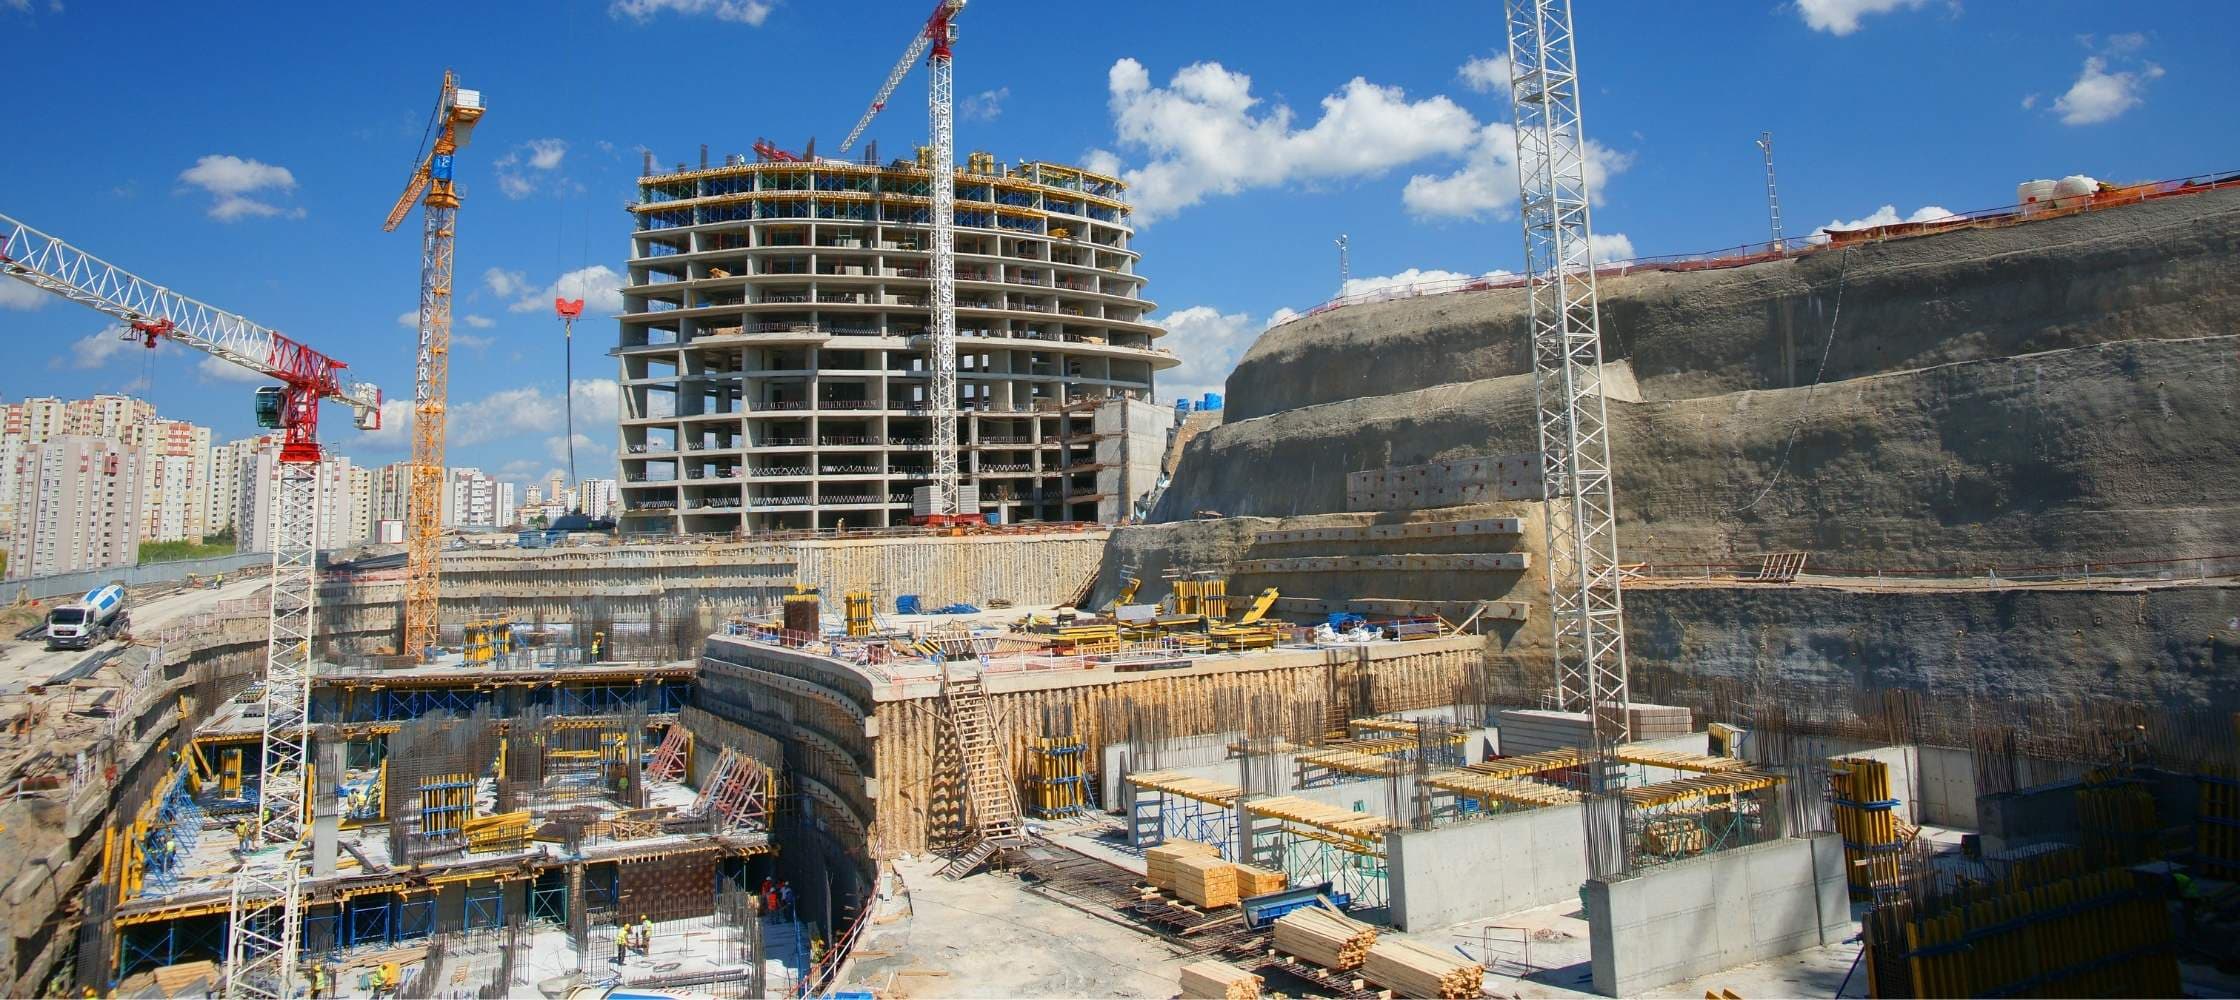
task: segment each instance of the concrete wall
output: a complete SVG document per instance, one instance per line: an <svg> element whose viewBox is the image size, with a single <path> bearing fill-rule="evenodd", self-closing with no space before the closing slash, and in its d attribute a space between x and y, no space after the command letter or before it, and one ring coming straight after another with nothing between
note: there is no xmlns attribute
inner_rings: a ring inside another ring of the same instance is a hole
<svg viewBox="0 0 2240 1000"><path fill-rule="evenodd" d="M1852 933L1840 838L1831 832L1744 847L1692 859L1640 873L1586 880L1586 909L1590 926L1593 989L1608 996L1634 996L1670 983L1843 940Z"/></svg>
<svg viewBox="0 0 2240 1000"><path fill-rule="evenodd" d="M1920 747L1918 751L1920 766L1920 814L1924 823L1973 830L1979 826L1974 754L1967 750L1939 747Z"/></svg>
<svg viewBox="0 0 2240 1000"><path fill-rule="evenodd" d="M1430 831L1408 830L1394 832L1387 840L1391 919L1394 925L1414 933L1574 898L1587 875L1582 817L1577 805L1533 809L1463 822Z"/></svg>

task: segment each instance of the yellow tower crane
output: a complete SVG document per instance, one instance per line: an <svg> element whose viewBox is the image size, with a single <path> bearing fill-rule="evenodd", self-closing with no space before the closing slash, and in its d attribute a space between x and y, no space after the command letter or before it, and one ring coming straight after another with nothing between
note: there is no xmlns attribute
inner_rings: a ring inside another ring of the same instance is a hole
<svg viewBox="0 0 2240 1000"><path fill-rule="evenodd" d="M439 101L428 128L433 140L419 159L406 189L388 215L383 231L394 231L424 192L424 225L415 388L413 464L408 510L406 599L401 651L419 656L434 647L437 640L442 497L445 477L445 435L455 227L460 200L453 184L454 155L466 146L484 111L479 91L459 89L455 74L446 69Z"/></svg>

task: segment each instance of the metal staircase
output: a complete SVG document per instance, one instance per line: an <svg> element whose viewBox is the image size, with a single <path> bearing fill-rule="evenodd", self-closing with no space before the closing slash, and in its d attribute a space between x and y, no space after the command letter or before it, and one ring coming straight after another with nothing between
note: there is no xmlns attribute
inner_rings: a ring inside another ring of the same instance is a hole
<svg viewBox="0 0 2240 1000"><path fill-rule="evenodd" d="M943 701L960 764L960 789L967 803L967 820L974 838L970 848L941 870L941 876L953 879L968 875L999 851L1025 843L1015 791L993 736L992 718L979 674L957 675L945 660L942 667Z"/></svg>
<svg viewBox="0 0 2240 1000"><path fill-rule="evenodd" d="M689 743L689 735L682 723L671 723L643 775L648 782L656 780L677 781L683 778L685 770L685 751Z"/></svg>

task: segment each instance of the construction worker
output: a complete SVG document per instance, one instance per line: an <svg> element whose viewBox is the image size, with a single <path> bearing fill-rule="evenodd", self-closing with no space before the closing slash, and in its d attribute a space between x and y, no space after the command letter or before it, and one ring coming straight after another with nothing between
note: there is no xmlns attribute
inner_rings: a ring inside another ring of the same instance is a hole
<svg viewBox="0 0 2240 1000"><path fill-rule="evenodd" d="M250 852L253 829L251 824L246 818L235 822L234 833L237 839L237 853L244 855Z"/></svg>
<svg viewBox="0 0 2240 1000"><path fill-rule="evenodd" d="M778 891L778 901L786 919L794 919L795 894L788 882L780 881Z"/></svg>
<svg viewBox="0 0 2240 1000"><path fill-rule="evenodd" d="M646 914L641 913L639 928L640 954L650 958L650 949L653 931L653 926Z"/></svg>
<svg viewBox="0 0 2240 1000"><path fill-rule="evenodd" d="M311 1000L319 1000L325 993L327 986L327 974L323 965L314 964L310 972L310 994Z"/></svg>
<svg viewBox="0 0 2240 1000"><path fill-rule="evenodd" d="M823 957L825 944L821 934L812 934L809 955L812 968L821 963Z"/></svg>
<svg viewBox="0 0 2240 1000"><path fill-rule="evenodd" d="M630 944L630 937L628 925L618 922L616 929L615 942L616 946L615 956L612 960L613 964L620 966L625 964Z"/></svg>

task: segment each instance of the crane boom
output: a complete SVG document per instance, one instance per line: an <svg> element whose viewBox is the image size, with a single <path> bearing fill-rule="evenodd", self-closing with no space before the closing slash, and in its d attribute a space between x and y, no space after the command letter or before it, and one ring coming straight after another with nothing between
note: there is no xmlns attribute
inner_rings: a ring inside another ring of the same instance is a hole
<svg viewBox="0 0 2240 1000"><path fill-rule="evenodd" d="M460 200L453 183L454 154L466 145L484 111L480 92L458 88L455 74L446 70L440 92L435 140L418 161L407 185L385 221L384 231L394 231L423 193L424 224L416 359L413 461L408 513L406 590L400 651L416 655L435 646L439 623L441 500L444 486L449 354L455 230Z"/></svg>
<svg viewBox="0 0 2240 1000"><path fill-rule="evenodd" d="M171 291L8 217L0 214L0 273L120 319L148 347L167 339L281 381L280 403L269 419L285 430L276 473L267 657L263 680L263 740L253 840L229 889L224 993L230 997L287 997L295 994L302 911L300 844L313 790L308 786L310 686L313 675L320 448L316 438L319 403L330 398L351 407L361 429L379 427L381 393L372 383L342 381L343 363L252 321Z"/></svg>
<svg viewBox="0 0 2240 1000"><path fill-rule="evenodd" d="M349 405L360 428L374 429L379 427L381 392L372 382L346 382L339 376L345 365L250 320L167 289L8 216L0 214L0 273L119 319L142 337L162 337L286 383L304 382L320 396Z"/></svg>
<svg viewBox="0 0 2240 1000"><path fill-rule="evenodd" d="M879 88L866 111L838 147L838 153L846 154L875 117L879 114L914 64L938 38L947 41L950 20L965 6L965 0L940 0L936 8Z"/></svg>

